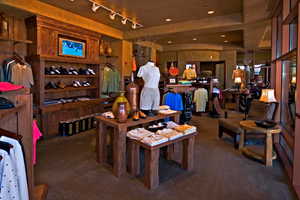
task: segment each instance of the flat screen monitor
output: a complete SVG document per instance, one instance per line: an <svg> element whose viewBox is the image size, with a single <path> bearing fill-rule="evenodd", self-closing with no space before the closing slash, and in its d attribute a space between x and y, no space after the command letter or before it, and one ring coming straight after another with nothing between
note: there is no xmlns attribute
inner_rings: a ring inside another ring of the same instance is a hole
<svg viewBox="0 0 300 200"><path fill-rule="evenodd" d="M70 39L62 37L59 37L59 55L62 56L74 57L85 58L86 47L86 43L82 41Z"/></svg>

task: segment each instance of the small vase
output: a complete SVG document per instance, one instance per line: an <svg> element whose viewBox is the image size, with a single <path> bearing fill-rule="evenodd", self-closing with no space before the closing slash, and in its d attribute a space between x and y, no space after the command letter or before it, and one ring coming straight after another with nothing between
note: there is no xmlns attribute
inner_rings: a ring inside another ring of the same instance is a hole
<svg viewBox="0 0 300 200"><path fill-rule="evenodd" d="M126 104L129 104L125 102L121 102L119 103L118 104L118 112L117 116L118 122L123 123L125 123L127 120L128 114L126 110Z"/></svg>
<svg viewBox="0 0 300 200"><path fill-rule="evenodd" d="M125 108L126 106L126 111L128 116L129 115L131 108L129 102L125 96L124 95L125 91L121 91L120 94L120 96L116 98L116 99L113 104L112 109L114 115L117 116L118 114L118 103L126 103Z"/></svg>
<svg viewBox="0 0 300 200"><path fill-rule="evenodd" d="M131 106L131 111L134 112L138 110L139 91L139 87L138 85L134 83L134 79L133 74L132 72L132 79L130 84L128 84L126 90L127 88L127 98Z"/></svg>

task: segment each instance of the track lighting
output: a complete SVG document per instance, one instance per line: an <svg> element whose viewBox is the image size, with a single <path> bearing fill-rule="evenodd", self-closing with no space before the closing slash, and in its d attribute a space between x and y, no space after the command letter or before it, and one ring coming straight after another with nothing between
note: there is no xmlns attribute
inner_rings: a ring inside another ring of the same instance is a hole
<svg viewBox="0 0 300 200"><path fill-rule="evenodd" d="M136 29L137 28L137 24L133 22L132 27L132 29Z"/></svg>
<svg viewBox="0 0 300 200"><path fill-rule="evenodd" d="M126 25L124 24L126 24L128 19L126 18L124 18L121 20L122 24Z"/></svg>
<svg viewBox="0 0 300 200"><path fill-rule="evenodd" d="M101 6L96 4L97 3L93 3L92 8L93 13L94 12L98 11L96 10Z"/></svg>
<svg viewBox="0 0 300 200"><path fill-rule="evenodd" d="M114 20L116 15L116 12L111 12L111 14L109 16L111 20Z"/></svg>

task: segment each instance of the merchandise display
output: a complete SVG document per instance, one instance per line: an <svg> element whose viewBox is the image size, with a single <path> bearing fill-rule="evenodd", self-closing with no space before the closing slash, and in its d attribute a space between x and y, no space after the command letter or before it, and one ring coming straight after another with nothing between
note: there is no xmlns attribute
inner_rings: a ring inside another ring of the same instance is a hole
<svg viewBox="0 0 300 200"><path fill-rule="evenodd" d="M155 146L171 140L173 140L183 136L189 134L196 132L196 127L188 125L179 125L172 121L170 121L166 123L157 123L159 124L152 125L147 128L148 130L141 128L134 129L128 132L127 133L127 137L132 138L130 139L138 140L147 145L151 146Z"/></svg>
<svg viewBox="0 0 300 200"><path fill-rule="evenodd" d="M108 63L107 63L104 68L103 70L102 83L102 91L101 89L102 94L105 94L116 93L120 91L120 74L118 70L112 65Z"/></svg>
<svg viewBox="0 0 300 200"><path fill-rule="evenodd" d="M158 88L160 77L160 73L159 68L155 66L154 62L150 61L145 65L139 68L139 70L137 76L143 78L144 82L144 87L141 92L140 99L140 109L143 110L149 111L150 110L157 110L159 109L160 101L160 93Z"/></svg>
<svg viewBox="0 0 300 200"><path fill-rule="evenodd" d="M183 73L183 79L190 80L196 79L197 77L197 75L194 69L190 68L186 69L185 69Z"/></svg>

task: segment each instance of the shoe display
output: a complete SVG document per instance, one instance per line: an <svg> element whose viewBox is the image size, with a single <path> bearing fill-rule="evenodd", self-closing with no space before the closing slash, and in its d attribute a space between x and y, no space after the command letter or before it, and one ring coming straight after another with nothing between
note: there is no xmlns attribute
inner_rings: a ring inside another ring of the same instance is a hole
<svg viewBox="0 0 300 200"><path fill-rule="evenodd" d="M79 73L76 69L72 68L71 69L70 67L69 72L71 72L72 75L79 75Z"/></svg>
<svg viewBox="0 0 300 200"><path fill-rule="evenodd" d="M72 86L77 88L82 86L82 84L78 81L73 81L73 82Z"/></svg>
<svg viewBox="0 0 300 200"><path fill-rule="evenodd" d="M134 111L133 117L132 117L134 121L138 121L139 119L139 112L137 110L135 113Z"/></svg>
<svg viewBox="0 0 300 200"><path fill-rule="evenodd" d="M95 75L96 74L93 69L89 68L87 70L91 75Z"/></svg>
<svg viewBox="0 0 300 200"><path fill-rule="evenodd" d="M91 84L87 81L83 81L82 84L82 86L87 87L91 86Z"/></svg>
<svg viewBox="0 0 300 200"><path fill-rule="evenodd" d="M64 82L60 81L59 81L57 85L59 88L63 89L67 86L66 85Z"/></svg>
<svg viewBox="0 0 300 200"><path fill-rule="evenodd" d="M139 116L144 119L148 116L147 115L141 111L139 111Z"/></svg>
<svg viewBox="0 0 300 200"><path fill-rule="evenodd" d="M54 82L50 81L45 87L45 89L57 89L58 87Z"/></svg>

